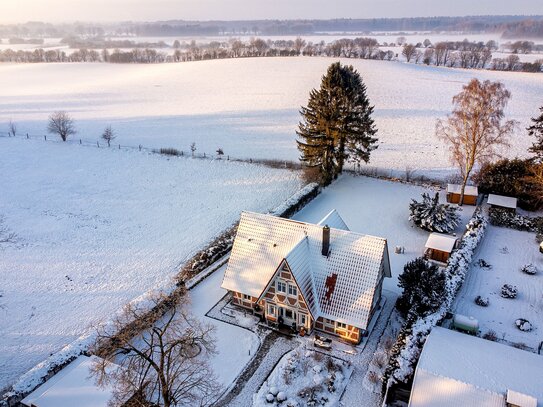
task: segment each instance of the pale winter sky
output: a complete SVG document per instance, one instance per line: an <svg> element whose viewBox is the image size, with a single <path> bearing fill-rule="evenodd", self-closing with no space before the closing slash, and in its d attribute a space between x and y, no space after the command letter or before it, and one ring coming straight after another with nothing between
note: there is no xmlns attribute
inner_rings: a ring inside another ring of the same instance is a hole
<svg viewBox="0 0 543 407"><path fill-rule="evenodd" d="M32 21L48 21L52 22L73 21L107 21L184 19L189 20L281 19L312 18L318 19L337 18L411 17L418 16L454 15L522 14L526 15L543 14L543 0L0 0L0 23Z"/></svg>

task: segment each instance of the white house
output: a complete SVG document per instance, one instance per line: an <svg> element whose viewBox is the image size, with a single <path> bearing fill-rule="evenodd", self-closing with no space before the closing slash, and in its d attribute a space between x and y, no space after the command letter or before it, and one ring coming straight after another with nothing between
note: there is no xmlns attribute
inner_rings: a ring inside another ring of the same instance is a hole
<svg viewBox="0 0 543 407"><path fill-rule="evenodd" d="M231 292L233 303L253 311L261 316L270 324L283 324L308 333L314 329L336 335L350 342L359 343L365 333L380 302L383 277L391 277L387 243L386 239L350 232L338 212L334 210L316 225L262 214L243 212L222 285Z"/></svg>
<svg viewBox="0 0 543 407"><path fill-rule="evenodd" d="M543 407L543 356L480 338L435 326L427 339L416 368L409 406L414 407L451 407L466 406L489 407Z"/></svg>

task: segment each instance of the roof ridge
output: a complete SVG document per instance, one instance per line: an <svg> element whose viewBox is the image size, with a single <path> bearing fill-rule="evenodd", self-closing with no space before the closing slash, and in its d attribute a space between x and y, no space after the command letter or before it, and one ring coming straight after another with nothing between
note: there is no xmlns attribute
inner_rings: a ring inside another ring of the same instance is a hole
<svg viewBox="0 0 543 407"><path fill-rule="evenodd" d="M290 222L317 228L322 228L323 226L313 223L286 218L281 217L270 214L263 214L255 212L249 211L242 211L242 214L255 215L262 218L269 218L287 222ZM382 237L366 234L350 230L346 230L330 227L330 230L332 230L346 234L350 234L362 237L367 237L387 242L387 239Z"/></svg>

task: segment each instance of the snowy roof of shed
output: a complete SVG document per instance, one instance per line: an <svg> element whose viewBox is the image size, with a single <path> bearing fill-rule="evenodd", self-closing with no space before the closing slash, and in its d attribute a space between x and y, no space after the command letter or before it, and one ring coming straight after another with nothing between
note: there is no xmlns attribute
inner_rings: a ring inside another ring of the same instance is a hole
<svg viewBox="0 0 543 407"><path fill-rule="evenodd" d="M428 248L450 253L451 253L454 248L457 238L449 235L437 233L431 233L429 236L424 248Z"/></svg>
<svg viewBox="0 0 543 407"><path fill-rule="evenodd" d="M489 194L487 202L489 205L500 206L500 207L516 209L517 205L517 198L499 195L491 194Z"/></svg>
<svg viewBox="0 0 543 407"><path fill-rule="evenodd" d="M504 407L508 392L526 401L537 399L537 406L543 407L543 387L540 382L543 375L543 356L465 334L439 327L435 327L427 338L417 366L409 406L414 407L442 407L463 406ZM526 407L531 407L529 403Z"/></svg>
<svg viewBox="0 0 543 407"><path fill-rule="evenodd" d="M286 260L296 280L313 316L332 319L365 329L367 326L373 298L383 264L385 276L390 276L390 269L386 239L356 233L335 227L347 228L345 224L337 212L333 211L319 223L326 222L330 228L330 252L328 256L321 255L323 226L319 224L311 224L273 216L246 212L242 213L236 236L222 285L225 289L238 292L256 297L260 297L281 264ZM326 282L333 274L337 275L333 294L328 301L326 297Z"/></svg>
<svg viewBox="0 0 543 407"><path fill-rule="evenodd" d="M95 356L90 357L81 355L47 381L22 400L22 404L29 406L44 407L107 407L108 403L112 396L112 388L108 387L100 387L96 385L95 379L91 374L91 369L93 362L98 358Z"/></svg>
<svg viewBox="0 0 543 407"><path fill-rule="evenodd" d="M476 186L471 186L467 185L465 186L464 195L467 196L478 196L478 187ZM457 184L447 184L447 193L460 194L461 192L461 185Z"/></svg>

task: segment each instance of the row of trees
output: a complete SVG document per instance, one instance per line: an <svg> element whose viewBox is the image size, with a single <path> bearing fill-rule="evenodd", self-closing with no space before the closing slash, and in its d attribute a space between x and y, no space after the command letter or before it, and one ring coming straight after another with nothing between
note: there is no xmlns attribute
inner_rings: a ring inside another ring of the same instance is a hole
<svg viewBox="0 0 543 407"><path fill-rule="evenodd" d="M90 45L91 47L82 47L70 53L63 50L8 50L0 51L0 62L101 62L124 63L148 63L177 62L244 57L267 57L304 55L367 59L392 60L399 56L391 49L382 49L378 41L373 38L360 37L353 39L343 38L328 44L323 41L317 43L307 42L301 38L293 40L266 40L259 38L253 38L245 42L237 39L221 42L215 40L205 44L174 42L174 55L169 55L145 43L138 44L132 41L87 41L72 43L76 45ZM420 63L439 66L503 70L515 70L531 72L540 72L543 67L543 60L522 63L516 53L503 58L493 58L492 51L498 48L494 41L486 42L452 41L433 44L428 40L418 44L410 44L398 39L398 43L403 43L402 54L408 62ZM134 48L130 50L116 48L111 52L106 44L125 44ZM527 41L517 41L514 50L519 51ZM96 50L98 46L105 46L101 51ZM161 49L165 44L159 44Z"/></svg>

